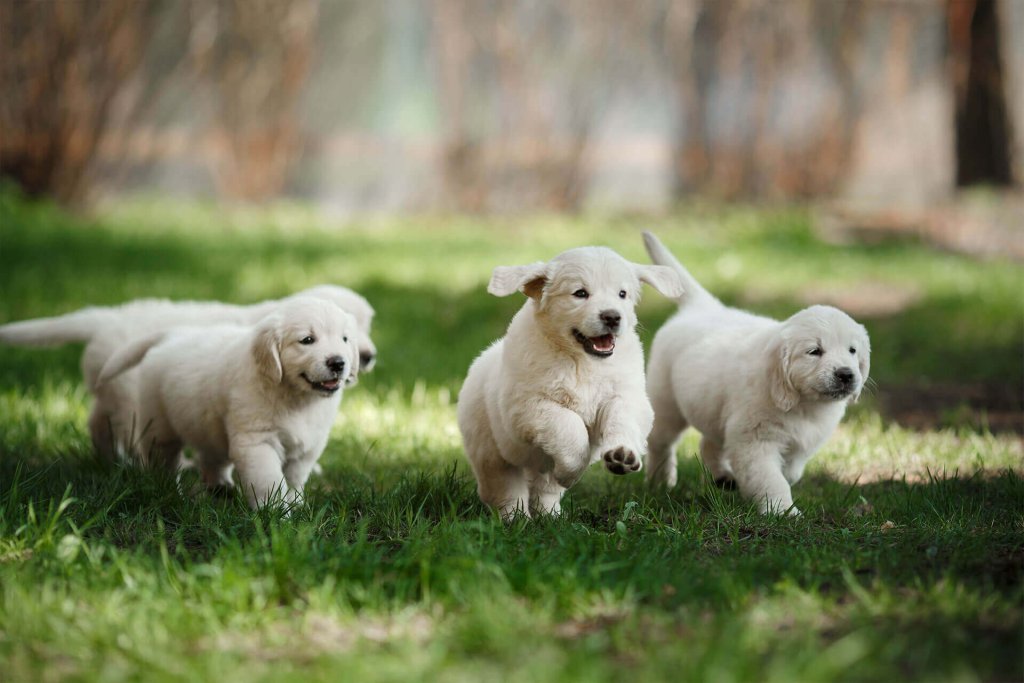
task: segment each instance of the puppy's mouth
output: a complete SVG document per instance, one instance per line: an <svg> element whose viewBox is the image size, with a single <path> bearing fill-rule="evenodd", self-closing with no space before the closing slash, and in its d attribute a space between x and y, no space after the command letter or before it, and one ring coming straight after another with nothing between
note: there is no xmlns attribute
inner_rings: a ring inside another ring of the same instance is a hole
<svg viewBox="0 0 1024 683"><path fill-rule="evenodd" d="M829 387L819 391L819 394L831 400L842 400L851 396L854 392L855 387Z"/></svg>
<svg viewBox="0 0 1024 683"><path fill-rule="evenodd" d="M310 385L313 390L326 395L330 395L338 391L342 384L341 380L338 378L333 378L325 380L316 381L312 380L303 372L300 376Z"/></svg>
<svg viewBox="0 0 1024 683"><path fill-rule="evenodd" d="M577 330L573 328L573 335L577 342L580 343L586 353L601 358L606 358L613 354L615 346L615 336L611 333L595 337L587 337Z"/></svg>

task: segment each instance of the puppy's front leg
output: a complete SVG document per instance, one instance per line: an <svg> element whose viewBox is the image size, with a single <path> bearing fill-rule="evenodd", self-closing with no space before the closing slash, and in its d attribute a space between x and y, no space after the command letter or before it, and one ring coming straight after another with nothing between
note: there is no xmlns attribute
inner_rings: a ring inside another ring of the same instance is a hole
<svg viewBox="0 0 1024 683"><path fill-rule="evenodd" d="M646 440L653 423L653 411L647 402L637 402L631 405L621 398L606 403L599 416L600 436L593 458L602 458L607 469L614 474L621 475L641 470L642 458L646 450Z"/></svg>
<svg viewBox="0 0 1024 683"><path fill-rule="evenodd" d="M317 460L313 458L295 458L287 461L283 469L285 479L295 499L299 501L302 497L304 486L313 470L314 465L316 465Z"/></svg>
<svg viewBox="0 0 1024 683"><path fill-rule="evenodd" d="M589 435L581 416L551 401L540 400L532 404L529 408L518 420L521 433L526 435L525 440L539 448L553 460L554 465L552 473L558 485L568 489L581 477L588 465Z"/></svg>
<svg viewBox="0 0 1024 683"><path fill-rule="evenodd" d="M294 493L289 490L282 467L282 453L270 442L266 440L261 441L247 440L241 443L231 444L230 457L237 471L240 485L252 509L266 504L274 492L280 492L286 501L294 499Z"/></svg>
<svg viewBox="0 0 1024 683"><path fill-rule="evenodd" d="M780 450L775 444L755 441L727 447L727 456L732 465L740 492L746 497L759 502L762 514L785 514L800 515L799 510L793 506L793 502L790 485L783 473L784 462Z"/></svg>

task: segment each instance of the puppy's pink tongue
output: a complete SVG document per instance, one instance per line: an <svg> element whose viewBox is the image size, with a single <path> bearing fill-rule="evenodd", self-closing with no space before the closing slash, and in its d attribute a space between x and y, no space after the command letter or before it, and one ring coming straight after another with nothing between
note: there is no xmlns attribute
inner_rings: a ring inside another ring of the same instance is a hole
<svg viewBox="0 0 1024 683"><path fill-rule="evenodd" d="M614 338L611 334L591 338L590 341L594 349L600 352L607 352L614 349Z"/></svg>

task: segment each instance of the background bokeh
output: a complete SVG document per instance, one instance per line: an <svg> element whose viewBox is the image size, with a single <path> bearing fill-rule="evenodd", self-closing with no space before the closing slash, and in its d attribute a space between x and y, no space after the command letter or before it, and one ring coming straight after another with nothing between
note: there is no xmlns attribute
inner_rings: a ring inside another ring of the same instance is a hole
<svg viewBox="0 0 1024 683"><path fill-rule="evenodd" d="M343 212L448 209L487 211L614 209L659 210L694 195L728 199L842 199L858 208L896 207L906 214L887 220L931 227L938 221L921 210L949 200L966 185L1019 186L1024 172L1024 7L1019 0L686 0L523 2L483 0L6 0L0 3L0 73L4 94L0 107L0 174L14 178L29 191L76 201L124 192L155 191L191 197L260 200L282 197L312 200Z"/></svg>

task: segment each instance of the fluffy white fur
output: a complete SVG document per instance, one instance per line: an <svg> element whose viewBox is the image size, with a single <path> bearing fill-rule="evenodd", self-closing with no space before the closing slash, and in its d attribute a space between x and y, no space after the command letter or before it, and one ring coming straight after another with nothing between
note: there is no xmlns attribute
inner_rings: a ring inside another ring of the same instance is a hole
<svg viewBox="0 0 1024 683"><path fill-rule="evenodd" d="M701 457L718 484L736 483L742 495L757 501L763 513L796 511L790 487L800 479L807 461L836 428L849 402L858 397L869 375L870 349L867 330L842 311L828 306L811 306L781 322L725 306L703 288L652 234L644 233L644 241L653 262L671 267L679 274L687 294L680 299L680 311L659 330L653 342L648 370L648 392L655 412L647 471L647 481L672 487L677 481L675 446L682 431L691 425L701 432Z"/></svg>
<svg viewBox="0 0 1024 683"><path fill-rule="evenodd" d="M561 496L591 464L602 458L610 471L619 474L639 470L653 416L644 388L642 347L635 331L634 305L639 301L642 280L670 297L681 294L679 279L670 268L632 264L608 248L585 247L567 251L549 262L495 269L487 291L501 297L520 290L529 298L509 326L506 336L482 353L471 366L458 400L458 421L481 500L507 517L517 513L559 513Z"/></svg>
<svg viewBox="0 0 1024 683"><path fill-rule="evenodd" d="M276 490L289 502L300 499L305 482L325 447L341 398L343 386L354 382L359 368L358 325L353 317L327 300L310 297L294 297L277 306L254 326L228 325L180 328L143 337L114 352L101 371L96 383L101 387L136 365L140 432L134 450L143 462L157 467L178 468L183 445L197 450L197 465L207 486L232 486L231 469L237 469L239 483L252 506L263 505Z"/></svg>
<svg viewBox="0 0 1024 683"><path fill-rule="evenodd" d="M23 346L44 346L74 342L86 342L81 364L85 385L96 398L88 421L91 437L97 451L108 457L127 451L137 435L139 426L135 418L138 405L137 371L128 371L98 388L97 381L101 369L115 351L131 341L178 327L224 324L250 325L264 317L278 305L296 297L311 296L330 301L355 317L359 327L358 338L362 372L368 372L375 363L376 349L370 337L374 310L364 298L348 288L332 285L319 285L287 298L243 306L218 302L174 301L159 299L136 300L117 307L90 307L59 316L11 323L0 326L0 342Z"/></svg>

